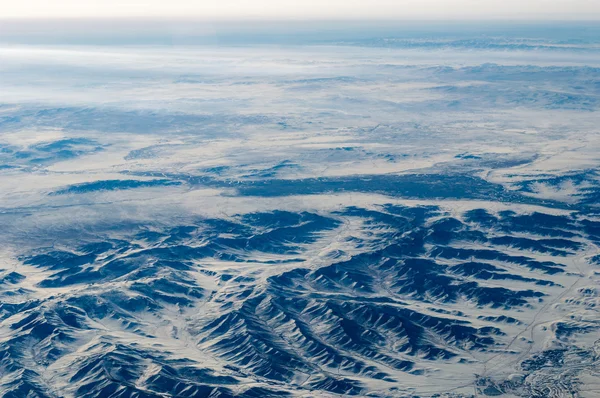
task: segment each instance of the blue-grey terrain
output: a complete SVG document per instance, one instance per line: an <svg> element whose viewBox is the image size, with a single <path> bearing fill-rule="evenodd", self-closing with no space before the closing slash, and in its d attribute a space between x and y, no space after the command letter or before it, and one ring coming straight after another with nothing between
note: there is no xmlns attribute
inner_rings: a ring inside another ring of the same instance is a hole
<svg viewBox="0 0 600 398"><path fill-rule="evenodd" d="M199 25L188 21L166 26L53 26L24 28L17 23L0 28L0 395L7 398L310 397L599 397L600 388L600 26L592 23L550 24L347 24Z"/></svg>

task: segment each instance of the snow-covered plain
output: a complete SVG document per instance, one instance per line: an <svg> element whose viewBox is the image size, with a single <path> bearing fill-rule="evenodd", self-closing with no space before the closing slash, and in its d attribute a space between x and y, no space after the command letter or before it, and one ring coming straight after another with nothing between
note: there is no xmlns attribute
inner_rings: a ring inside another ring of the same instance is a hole
<svg viewBox="0 0 600 398"><path fill-rule="evenodd" d="M600 117L600 47L593 27L564 29L563 36L534 25L524 36L456 32L408 34L288 43L165 46L161 45L3 44L0 51L0 394L6 397L262 397L276 396L471 397L596 397L600 392L600 208Z"/></svg>

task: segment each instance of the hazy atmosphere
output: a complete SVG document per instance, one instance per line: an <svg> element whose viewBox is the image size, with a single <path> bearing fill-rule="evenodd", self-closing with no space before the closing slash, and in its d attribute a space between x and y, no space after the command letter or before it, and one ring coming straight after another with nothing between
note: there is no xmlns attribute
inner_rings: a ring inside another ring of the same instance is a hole
<svg viewBox="0 0 600 398"><path fill-rule="evenodd" d="M71 0L30 0L14 1L2 0L2 18L68 18L89 17L174 17L224 19L361 19L369 18L388 19L484 19L550 19L554 20L575 19L600 19L600 2L593 0L502 0L330 0L326 1L314 0L297 1L293 0L168 0L87 0L83 1Z"/></svg>
<svg viewBox="0 0 600 398"><path fill-rule="evenodd" d="M319 398L366 397L389 398L596 398L600 396L600 27L598 1L465 1L155 1L0 1L0 396L4 398Z"/></svg>

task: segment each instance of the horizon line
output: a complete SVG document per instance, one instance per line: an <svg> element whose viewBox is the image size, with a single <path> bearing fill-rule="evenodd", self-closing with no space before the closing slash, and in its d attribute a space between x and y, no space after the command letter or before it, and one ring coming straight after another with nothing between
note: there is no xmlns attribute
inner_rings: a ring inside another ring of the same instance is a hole
<svg viewBox="0 0 600 398"><path fill-rule="evenodd" d="M237 18L210 16L171 16L137 15L93 16L30 16L26 17L18 16L0 16L0 21L13 22L35 22L44 21L48 22L73 21L96 21L100 22L121 21L129 21L168 22L172 21L197 22L358 22L362 23L369 22L413 22L417 23L428 22L454 22L458 23L465 22L529 22L533 23L542 22L595 22L600 24L600 15L584 17L578 14L559 18L552 16L539 17L506 15L493 16L451 17L438 16L418 17L366 17L362 18L354 17L296 17L288 16L274 17L246 16Z"/></svg>

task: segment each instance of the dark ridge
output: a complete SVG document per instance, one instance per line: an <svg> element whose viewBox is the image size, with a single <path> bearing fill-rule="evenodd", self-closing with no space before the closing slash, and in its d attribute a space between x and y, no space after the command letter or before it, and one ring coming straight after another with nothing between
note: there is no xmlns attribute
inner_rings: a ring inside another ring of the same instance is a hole
<svg viewBox="0 0 600 398"><path fill-rule="evenodd" d="M548 254L554 256L566 257L573 254L572 252L556 249L551 246L560 245L571 248L577 250L580 246L579 242L569 241L565 239L557 240L559 239L546 239L536 240L527 238L507 236L501 236L499 237L494 237L489 240L490 244L497 245L507 246L523 250L528 250Z"/></svg>
<svg viewBox="0 0 600 398"><path fill-rule="evenodd" d="M541 262L524 256L514 256L508 255L496 250L480 249L464 249L449 247L442 247L440 246L433 249L430 253L432 257L439 257L449 259L458 259L462 260L473 259L492 260L521 265L533 270L538 270L551 275L558 273L564 272L562 264L546 261Z"/></svg>
<svg viewBox="0 0 600 398"><path fill-rule="evenodd" d="M569 208L569 205L556 201L536 199L516 191L507 190L501 185L492 183L475 176L460 174L412 174L396 175L392 174L378 175L366 175L343 177L326 177L292 180L294 179L235 180L235 181L216 179L209 176L198 176L149 172L133 173L135 175L167 178L171 181L179 181L187 184L223 188L235 188L240 196L251 196L274 197L300 195L310 195L345 192L358 192L373 193L412 199L456 199L491 200L507 203L519 203L558 208Z"/></svg>
<svg viewBox="0 0 600 398"><path fill-rule="evenodd" d="M528 298L540 297L544 294L530 290L519 291L498 287L484 287L474 282L464 281L445 275L446 267L428 259L407 259L393 267L397 273L391 286L400 295L407 295L426 302L454 302L464 296L482 306L503 307L507 309L516 306L526 305Z"/></svg>
<svg viewBox="0 0 600 398"><path fill-rule="evenodd" d="M97 181L67 186L66 188L52 192L51 195L82 194L101 191L128 190L129 189L144 188L162 186L172 186L181 185L181 182L164 179L159 179L155 180L149 180L145 181L139 180L111 180Z"/></svg>
<svg viewBox="0 0 600 398"><path fill-rule="evenodd" d="M470 262L468 263L463 263L452 266L450 272L463 276L468 276L483 280L512 280L536 284L539 285L552 286L556 284L551 281L523 277L519 275L514 275L509 273L503 269L487 263Z"/></svg>
<svg viewBox="0 0 600 398"><path fill-rule="evenodd" d="M485 321L501 323L514 324L518 325L522 323L517 319L509 316L502 315L500 316L478 316L478 319L484 320Z"/></svg>
<svg viewBox="0 0 600 398"><path fill-rule="evenodd" d="M25 276L16 272L13 271L6 274L0 277L0 285L5 285L9 284L13 285L23 281L25 278Z"/></svg>

